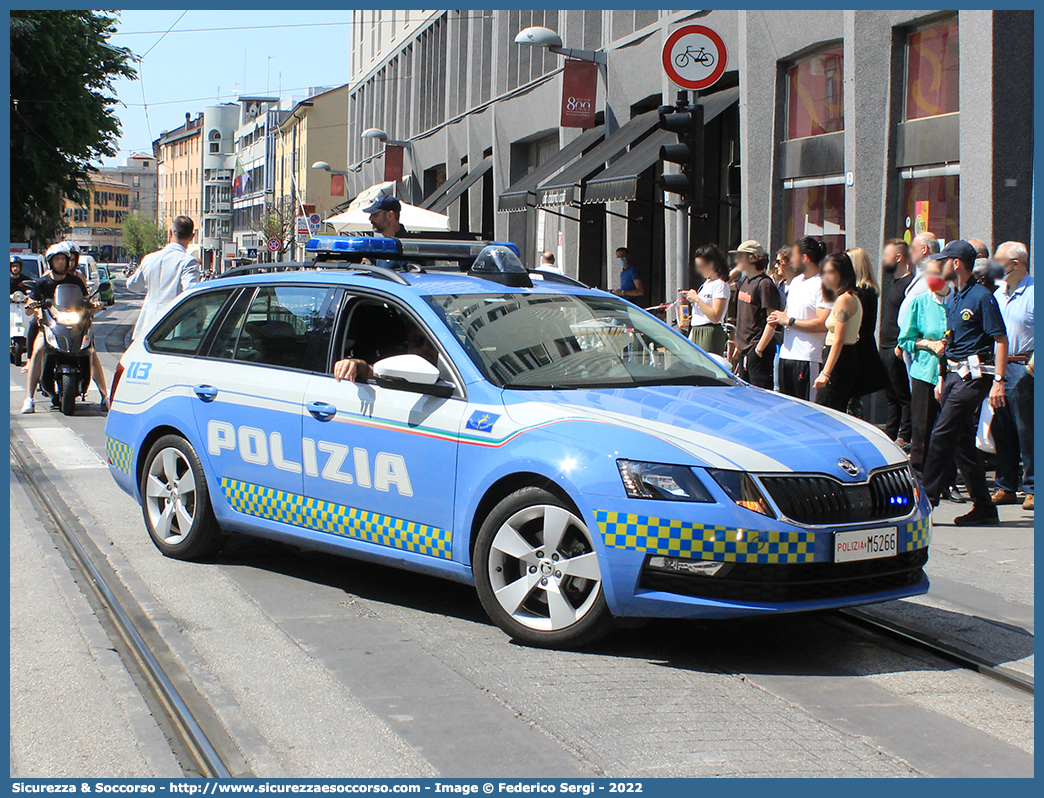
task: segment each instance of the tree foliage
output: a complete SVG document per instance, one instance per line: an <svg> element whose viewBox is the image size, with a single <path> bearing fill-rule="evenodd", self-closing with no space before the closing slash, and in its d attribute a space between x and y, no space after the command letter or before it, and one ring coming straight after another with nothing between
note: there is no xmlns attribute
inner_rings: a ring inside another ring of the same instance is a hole
<svg viewBox="0 0 1044 798"><path fill-rule="evenodd" d="M288 195L271 200L267 200L264 207L261 231L265 239L278 238L281 243L280 248L276 254L281 260L294 243L296 232L297 206Z"/></svg>
<svg viewBox="0 0 1044 798"><path fill-rule="evenodd" d="M140 213L131 213L126 218L123 224L124 247L129 252L139 261L144 255L162 248L167 243L165 231L150 218Z"/></svg>
<svg viewBox="0 0 1044 798"><path fill-rule="evenodd" d="M114 80L121 76L136 79L129 50L111 45L106 41L115 30L115 17L89 10L11 10L10 14L11 102L10 121L11 185L11 236L17 238L24 235L39 246L47 245L60 231L64 198L87 206L89 199L87 184L93 161L116 154L120 123L112 109L118 100L112 94Z"/></svg>

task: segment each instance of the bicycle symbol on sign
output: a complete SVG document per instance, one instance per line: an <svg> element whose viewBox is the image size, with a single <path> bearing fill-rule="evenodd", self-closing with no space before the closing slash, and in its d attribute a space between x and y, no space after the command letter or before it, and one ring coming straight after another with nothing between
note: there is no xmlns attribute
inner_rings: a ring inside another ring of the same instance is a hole
<svg viewBox="0 0 1044 798"><path fill-rule="evenodd" d="M695 51L691 45L686 47L685 51L678 54L675 58L675 63L678 68L684 68L689 64L690 60L694 63L702 65L709 68L713 66L715 60L713 53L707 52L703 46Z"/></svg>

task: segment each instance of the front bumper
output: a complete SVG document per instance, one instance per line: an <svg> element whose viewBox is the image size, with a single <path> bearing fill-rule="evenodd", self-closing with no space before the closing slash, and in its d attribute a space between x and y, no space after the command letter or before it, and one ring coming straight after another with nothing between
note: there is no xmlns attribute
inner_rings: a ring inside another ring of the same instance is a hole
<svg viewBox="0 0 1044 798"><path fill-rule="evenodd" d="M929 583L922 570L927 560L930 537L930 508L922 495L916 510L906 519L826 528L810 528L763 516L738 506L723 504L692 504L585 497L594 501L585 511L603 564L603 583L610 608L616 616L715 618L824 609L879 602L926 593ZM839 530L896 528L898 554L889 557L834 563L834 535ZM663 571L649 567L651 557L666 557L683 562L710 562L723 564L713 575Z"/></svg>

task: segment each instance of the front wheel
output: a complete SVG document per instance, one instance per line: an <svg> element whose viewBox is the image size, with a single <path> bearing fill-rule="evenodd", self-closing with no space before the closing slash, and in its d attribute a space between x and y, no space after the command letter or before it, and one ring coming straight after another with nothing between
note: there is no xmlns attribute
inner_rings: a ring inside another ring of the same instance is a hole
<svg viewBox="0 0 1044 798"><path fill-rule="evenodd" d="M77 394L79 393L77 375L74 373L66 373L61 376L60 392L61 390L60 403L60 408L62 413L67 416L74 415L76 407L75 402Z"/></svg>
<svg viewBox="0 0 1044 798"><path fill-rule="evenodd" d="M500 502L484 521L476 541L473 563L477 591L484 608L494 622L514 639L532 646L555 648L577 648L602 637L614 628L613 619L604 597L600 565L591 534L584 522L568 504L542 488L528 487L517 491Z"/></svg>
<svg viewBox="0 0 1044 798"><path fill-rule="evenodd" d="M165 435L155 443L148 454L141 478L140 491L144 520L154 544L165 556L185 560L203 560L215 554L225 542L225 536L215 519L202 466L191 444L180 435Z"/></svg>

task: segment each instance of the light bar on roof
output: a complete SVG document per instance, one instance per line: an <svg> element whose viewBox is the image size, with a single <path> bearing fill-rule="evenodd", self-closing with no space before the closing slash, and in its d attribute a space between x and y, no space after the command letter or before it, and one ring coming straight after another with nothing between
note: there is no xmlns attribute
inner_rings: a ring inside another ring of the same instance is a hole
<svg viewBox="0 0 1044 798"><path fill-rule="evenodd" d="M348 253L359 254L370 254L383 256L400 253L399 240L391 238L370 237L315 236L309 239L305 246L305 252L320 254Z"/></svg>

